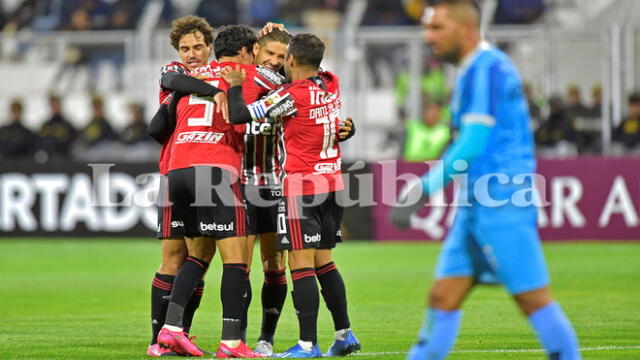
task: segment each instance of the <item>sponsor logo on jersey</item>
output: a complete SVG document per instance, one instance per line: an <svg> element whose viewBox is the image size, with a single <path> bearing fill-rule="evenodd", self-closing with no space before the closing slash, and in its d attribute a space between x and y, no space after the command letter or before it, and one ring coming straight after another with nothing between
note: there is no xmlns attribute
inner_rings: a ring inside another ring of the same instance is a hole
<svg viewBox="0 0 640 360"><path fill-rule="evenodd" d="M321 234L319 233L315 233L317 234L309 236L311 235L304 234L304 242L307 243L316 243L321 241Z"/></svg>
<svg viewBox="0 0 640 360"><path fill-rule="evenodd" d="M208 132L202 131L192 131L188 132L183 132L179 133L177 137L176 144L191 143L213 144L217 143L224 137L223 133Z"/></svg>
<svg viewBox="0 0 640 360"><path fill-rule="evenodd" d="M233 231L234 229L234 223L220 224L213 222L215 223L208 223L210 224L200 222L200 227L201 231Z"/></svg>
<svg viewBox="0 0 640 360"><path fill-rule="evenodd" d="M271 83L275 85L281 85L284 83L285 79L283 76L265 67L261 66L257 66L256 69L259 75L260 75Z"/></svg>
<svg viewBox="0 0 640 360"><path fill-rule="evenodd" d="M180 227L184 227L184 223L181 221L172 221L171 223L171 227L174 228Z"/></svg>
<svg viewBox="0 0 640 360"><path fill-rule="evenodd" d="M252 121L246 125L246 135L259 135L272 136L277 134L277 130L279 125L278 123L264 123Z"/></svg>
<svg viewBox="0 0 640 360"><path fill-rule="evenodd" d="M340 170L340 165L337 163L319 163L314 166L314 174L318 175L321 174L331 174L335 173Z"/></svg>

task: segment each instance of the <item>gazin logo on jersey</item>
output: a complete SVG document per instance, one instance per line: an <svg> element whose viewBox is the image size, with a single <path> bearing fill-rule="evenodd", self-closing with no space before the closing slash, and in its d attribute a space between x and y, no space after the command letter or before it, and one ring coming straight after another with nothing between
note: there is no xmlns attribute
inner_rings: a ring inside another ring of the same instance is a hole
<svg viewBox="0 0 640 360"><path fill-rule="evenodd" d="M177 139L176 144L189 143L200 143L213 144L217 143L224 137L224 133L219 133L200 131L192 131L190 132L185 132L179 133Z"/></svg>
<svg viewBox="0 0 640 360"><path fill-rule="evenodd" d="M340 170L340 164L336 163L319 163L314 166L314 174L318 175L321 174L332 174Z"/></svg>

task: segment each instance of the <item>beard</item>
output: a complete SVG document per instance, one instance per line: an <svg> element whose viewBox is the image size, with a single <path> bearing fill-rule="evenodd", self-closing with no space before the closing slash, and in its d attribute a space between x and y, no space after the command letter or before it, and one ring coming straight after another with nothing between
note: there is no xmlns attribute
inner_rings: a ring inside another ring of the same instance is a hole
<svg viewBox="0 0 640 360"><path fill-rule="evenodd" d="M459 47L455 47L450 50L451 51L445 52L437 53L432 50L430 45L431 52L436 58L438 60L442 62L454 64L454 65L458 64L461 59L461 50Z"/></svg>

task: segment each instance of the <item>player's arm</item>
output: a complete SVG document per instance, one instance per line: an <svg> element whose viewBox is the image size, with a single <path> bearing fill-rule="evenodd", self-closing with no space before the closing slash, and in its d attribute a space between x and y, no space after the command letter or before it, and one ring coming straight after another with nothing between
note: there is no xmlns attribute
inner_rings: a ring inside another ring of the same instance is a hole
<svg viewBox="0 0 640 360"><path fill-rule="evenodd" d="M162 103L153 117L147 128L147 133L155 140L160 144L164 144L170 135L169 123L168 104Z"/></svg>
<svg viewBox="0 0 640 360"><path fill-rule="evenodd" d="M187 93L192 93L207 96L214 96L223 91L199 79L185 74L173 71L171 72L167 72L161 76L161 83L164 88Z"/></svg>
<svg viewBox="0 0 640 360"><path fill-rule="evenodd" d="M463 116L458 139L450 145L439 162L428 172L422 176L422 191L427 196L440 190L446 186L452 179L452 175L465 171L482 155L489 141L490 134L495 123L494 118L484 114L466 114Z"/></svg>
<svg viewBox="0 0 640 360"><path fill-rule="evenodd" d="M491 133L496 121L490 110L491 106L492 93L497 92L498 84L490 84L490 78L487 69L478 69L474 77L465 85L469 86L463 93L472 94L468 102L463 105L461 109L459 136L447 149L439 162L426 173L416 182L407 184L399 196L396 207L391 213L391 220L398 228L408 228L410 224L410 215L422 207L426 197L442 189L452 180L452 176L465 171L470 168L473 164L484 152L488 144Z"/></svg>
<svg viewBox="0 0 640 360"><path fill-rule="evenodd" d="M246 77L246 71L236 66L236 69L226 68L221 73L223 77L230 85L228 92L229 112L229 116L231 123L238 124L246 123L252 121L263 122L267 119L277 119L283 116L287 116L292 115L296 112L291 95L282 89L275 91L251 104L247 105L243 96L242 85Z"/></svg>

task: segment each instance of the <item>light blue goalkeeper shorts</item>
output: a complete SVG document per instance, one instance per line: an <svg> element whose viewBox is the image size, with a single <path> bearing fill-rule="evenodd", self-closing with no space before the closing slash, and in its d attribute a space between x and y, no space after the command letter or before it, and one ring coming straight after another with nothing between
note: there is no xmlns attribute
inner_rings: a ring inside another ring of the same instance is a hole
<svg viewBox="0 0 640 360"><path fill-rule="evenodd" d="M549 284L549 278L536 225L537 209L532 206L522 208L510 204L502 207L490 208L475 204L467 207L459 207L452 226L442 246L436 268L436 278L461 277L472 277L478 282L487 277L495 276L512 295L539 289Z"/></svg>

